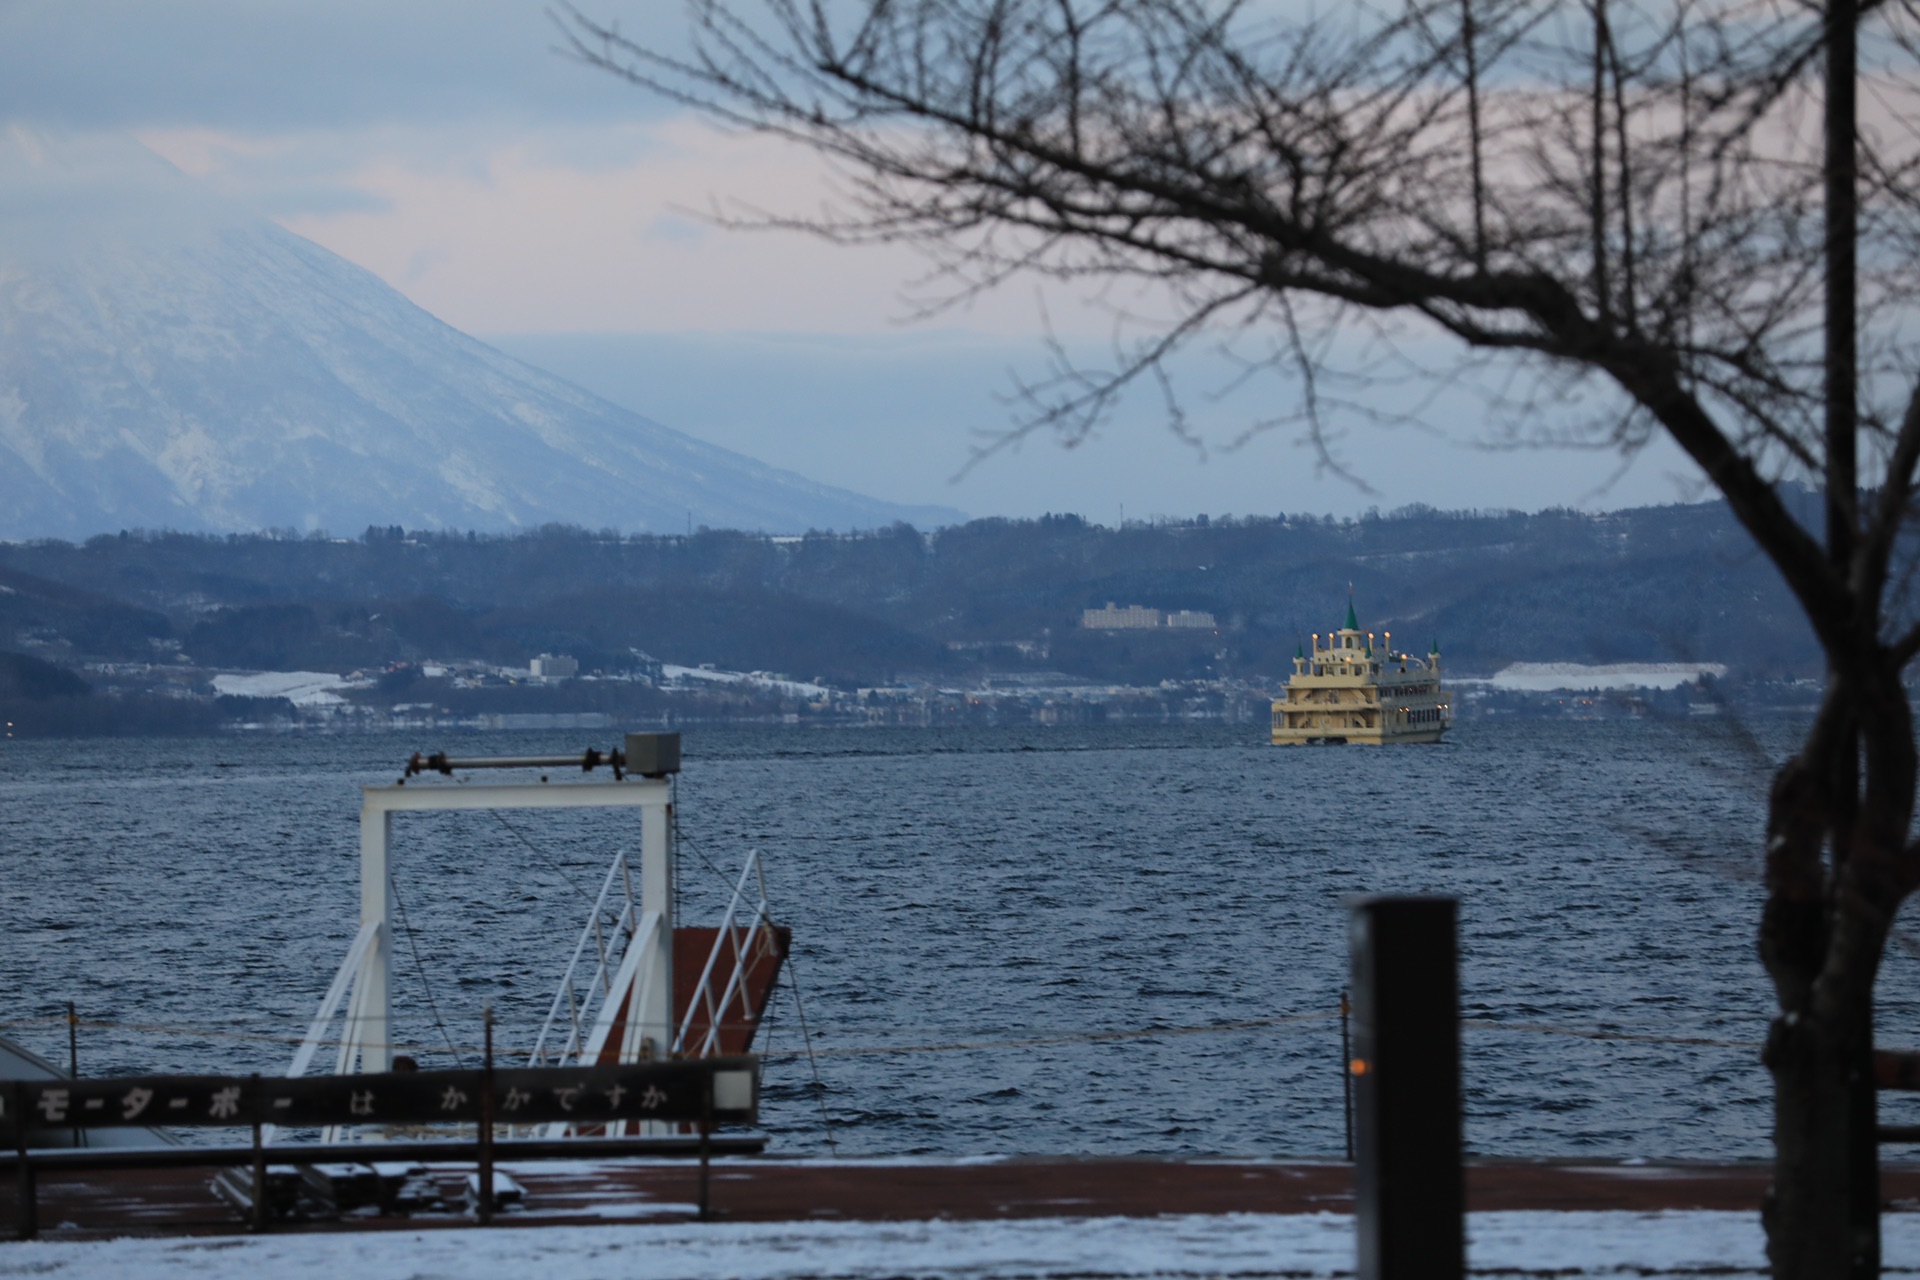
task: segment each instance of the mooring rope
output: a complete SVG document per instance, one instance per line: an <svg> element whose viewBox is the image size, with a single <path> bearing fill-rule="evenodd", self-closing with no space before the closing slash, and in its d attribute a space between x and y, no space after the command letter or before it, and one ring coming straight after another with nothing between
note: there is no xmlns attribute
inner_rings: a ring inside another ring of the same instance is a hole
<svg viewBox="0 0 1920 1280"><path fill-rule="evenodd" d="M1026 1037L898 1045L867 1045L823 1048L816 1051L821 1057L880 1056L899 1054L965 1052L1087 1044L1256 1030L1298 1023L1325 1021L1341 1016L1336 1011L1212 1024L1093 1030Z"/></svg>
<svg viewBox="0 0 1920 1280"><path fill-rule="evenodd" d="M815 1093L830 1152L838 1154L831 1121L825 1100L826 1088L820 1074L816 1053L804 1010L797 972L793 962L793 957L789 956L786 971L793 995L802 1035L804 1056L809 1066L815 1089ZM772 1060L789 1060L801 1055L787 1054Z"/></svg>
<svg viewBox="0 0 1920 1280"><path fill-rule="evenodd" d="M1039 1030L1034 1034L905 1043L820 1046L813 1043L824 1031L818 1027L802 1029L807 1048L761 1055L770 1060L974 1052L1256 1032L1330 1021L1342 1016L1335 1010L1201 1024L1085 1029ZM1560 1036L1603 1042L1658 1044L1692 1047L1759 1050L1761 1041L1724 1039L1708 1036L1579 1027L1473 1018L1460 1020L1462 1030ZM80 1017L78 1028L163 1036L192 1037L296 1045L304 1040L300 1034L253 1031L207 1025L117 1021ZM67 1027L66 1014L0 1021L0 1030ZM478 1052L480 1046L448 1040L448 1047L458 1054ZM844 1027L825 1029L841 1035L862 1035L865 1028ZM509 1053L512 1049L496 1047L496 1053Z"/></svg>
<svg viewBox="0 0 1920 1280"><path fill-rule="evenodd" d="M456 1048L435 996L431 981L418 949L416 932L411 925L403 899L399 892L395 879L389 874L388 887L399 910L400 920L436 1026L457 1066L465 1066L461 1052Z"/></svg>
<svg viewBox="0 0 1920 1280"><path fill-rule="evenodd" d="M1461 1027L1477 1030L1515 1031L1605 1041L1751 1049L1757 1050L1765 1047L1762 1041L1736 1041L1697 1036L1683 1036L1590 1029L1571 1028L1529 1023L1508 1023L1484 1019L1462 1019Z"/></svg>

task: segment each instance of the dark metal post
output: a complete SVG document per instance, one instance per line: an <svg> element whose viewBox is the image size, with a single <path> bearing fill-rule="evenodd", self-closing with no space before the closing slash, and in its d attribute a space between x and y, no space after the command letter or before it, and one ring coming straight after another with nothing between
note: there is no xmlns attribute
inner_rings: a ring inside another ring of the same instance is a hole
<svg viewBox="0 0 1920 1280"><path fill-rule="evenodd" d="M37 1237L37 1194L35 1174L28 1157L29 1148L28 1119L24 1106L26 1089L22 1083L16 1082L12 1085L10 1102L12 1107L17 1149L16 1180L16 1205L17 1233L20 1239L29 1240Z"/></svg>
<svg viewBox="0 0 1920 1280"><path fill-rule="evenodd" d="M1342 1074L1345 1147L1345 1157L1350 1163L1354 1157L1354 1132L1352 1055L1350 1039L1350 1020L1351 1006L1348 992L1343 990L1340 997L1341 1059L1340 1069Z"/></svg>
<svg viewBox="0 0 1920 1280"><path fill-rule="evenodd" d="M494 1113L493 1012L490 1002L484 1007L484 1041L482 1079L478 1133L478 1194L477 1217L481 1225L491 1224L494 1204L493 1137Z"/></svg>
<svg viewBox="0 0 1920 1280"><path fill-rule="evenodd" d="M75 1002L69 1000L67 1004L67 1020L69 1032L69 1079L78 1079L77 1054L77 1032L78 1022ZM73 1145L77 1148L87 1144L82 1135L82 1130L75 1126L73 1130Z"/></svg>
<svg viewBox="0 0 1920 1280"><path fill-rule="evenodd" d="M699 1190L699 1219L706 1222L710 1216L709 1193L709 1175L714 1085L714 1073L710 1066L705 1074L702 1087L702 1114L699 1124L700 1143L699 1148L700 1169Z"/></svg>
<svg viewBox="0 0 1920 1280"><path fill-rule="evenodd" d="M1860 530L1858 312L1858 28L1861 6L1857 0L1829 0L1824 21L1826 46L1823 179L1825 207L1825 444L1828 559L1840 582L1855 581L1853 561ZM1872 1074L1873 1016L1870 997L1846 1015L1851 1049L1848 1078L1848 1218L1854 1245L1851 1276L1878 1277L1882 1264L1880 1167L1877 1139L1877 1095ZM1852 852L1860 794L1861 725L1852 714L1839 727L1829 797L1831 839L1838 863ZM1853 622L1868 615L1865 604L1852 599ZM1847 677L1829 662L1829 687Z"/></svg>
<svg viewBox="0 0 1920 1280"><path fill-rule="evenodd" d="M1354 1038L1349 1065L1355 1096L1355 1173L1357 1273L1361 1280L1460 1280L1465 1271L1464 1214L1456 925L1457 901L1442 897L1372 897L1354 902L1350 925Z"/></svg>
<svg viewBox="0 0 1920 1280"><path fill-rule="evenodd" d="M1858 361L1857 314L1858 263L1857 54L1858 0L1828 0L1825 19L1826 66L1823 116L1824 150L1825 246L1824 348L1828 548L1830 563L1843 571L1849 566L1858 531Z"/></svg>
<svg viewBox="0 0 1920 1280"><path fill-rule="evenodd" d="M252 1230L262 1233L268 1229L271 1216L267 1202L267 1177L261 1116L264 1111L260 1074L254 1073L251 1080L252 1110L253 1115L251 1129L252 1153Z"/></svg>

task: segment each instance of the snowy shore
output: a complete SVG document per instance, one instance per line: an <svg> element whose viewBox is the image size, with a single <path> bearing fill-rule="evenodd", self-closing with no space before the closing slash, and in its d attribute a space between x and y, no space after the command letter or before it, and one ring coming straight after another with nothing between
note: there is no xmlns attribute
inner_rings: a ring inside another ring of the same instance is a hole
<svg viewBox="0 0 1920 1280"><path fill-rule="evenodd" d="M694 1224L380 1231L0 1245L0 1277L140 1277L144 1280L257 1280L262 1276L354 1276L358 1280L405 1280L452 1275L464 1280L599 1280L810 1280L819 1276L869 1280L906 1276L1149 1280L1156 1277L1339 1277L1353 1271L1352 1219L1340 1214L1278 1215L1237 1214L963 1222ZM1763 1237L1756 1214L1681 1210L1651 1213L1514 1211L1470 1214L1469 1273L1569 1277L1762 1277L1765 1273ZM1889 1214L1884 1220L1884 1250L1888 1275L1920 1275L1920 1214Z"/></svg>

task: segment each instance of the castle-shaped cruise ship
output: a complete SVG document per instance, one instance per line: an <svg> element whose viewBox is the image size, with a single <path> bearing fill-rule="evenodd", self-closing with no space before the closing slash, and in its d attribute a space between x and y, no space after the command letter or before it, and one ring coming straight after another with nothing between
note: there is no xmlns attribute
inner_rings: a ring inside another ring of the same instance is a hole
<svg viewBox="0 0 1920 1280"><path fill-rule="evenodd" d="M1383 647L1376 652L1373 633L1360 631L1351 600L1344 628L1328 633L1324 649L1318 632L1313 635L1311 655L1302 649L1294 660L1295 670L1282 696L1272 703L1272 743L1278 745L1317 743L1437 743L1451 723L1451 702L1440 682L1440 655L1436 641L1425 659L1391 651L1391 632L1383 633Z"/></svg>

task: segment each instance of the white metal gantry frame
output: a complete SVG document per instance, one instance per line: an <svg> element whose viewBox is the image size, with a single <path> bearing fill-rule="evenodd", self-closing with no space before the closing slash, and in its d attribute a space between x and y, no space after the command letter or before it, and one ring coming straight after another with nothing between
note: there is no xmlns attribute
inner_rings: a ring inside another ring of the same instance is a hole
<svg viewBox="0 0 1920 1280"><path fill-rule="evenodd" d="M672 789L667 780L630 777L615 781L466 785L404 784L364 787L360 829L361 909L359 930L286 1074L291 1077L305 1074L345 998L346 1022L335 1064L335 1075L390 1070L393 1048L390 977L393 928L389 853L394 812L609 807L639 808L641 821L640 914L605 1006L610 1011L624 1005L629 1012L619 1051L621 1063L667 1056L674 1032L672 1021L673 856Z"/></svg>

